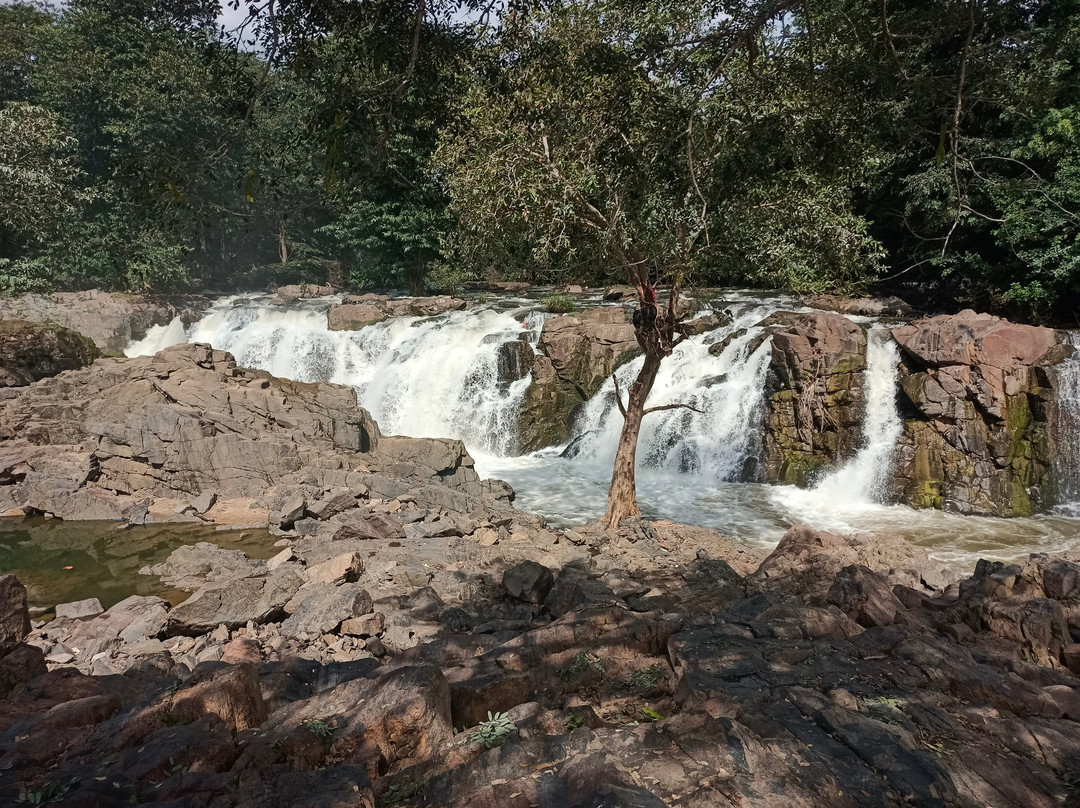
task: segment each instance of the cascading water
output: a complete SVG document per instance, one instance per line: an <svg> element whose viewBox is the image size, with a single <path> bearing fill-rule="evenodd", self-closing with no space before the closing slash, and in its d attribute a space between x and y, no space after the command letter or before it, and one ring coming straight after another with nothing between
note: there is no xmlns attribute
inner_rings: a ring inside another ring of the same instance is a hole
<svg viewBox="0 0 1080 808"><path fill-rule="evenodd" d="M839 469L819 482L814 488L814 492L830 502L884 502L888 500L895 447L903 429L896 403L896 379L899 350L888 329L881 326L870 328L867 337L867 363L864 386L866 393L862 443L857 454Z"/></svg>
<svg viewBox="0 0 1080 808"><path fill-rule="evenodd" d="M712 480L733 480L741 478L757 434L770 346L767 340L758 339L763 329L755 327L772 309L753 308L734 319L730 325L684 341L661 366L647 406L683 403L694 409L673 409L650 414L644 418L638 446L638 459L643 466L673 472L694 473ZM586 405L566 454L611 468L623 423L615 403L614 383L610 379ZM644 359L639 357L616 371L623 395L641 368ZM718 357L709 353L710 346L731 337Z"/></svg>
<svg viewBox="0 0 1080 808"><path fill-rule="evenodd" d="M1070 332L1066 338L1066 343L1076 348L1078 353L1061 364L1057 378L1057 431L1058 438L1054 460L1058 504L1055 511L1064 515L1080 518L1080 332Z"/></svg>
<svg viewBox="0 0 1080 808"><path fill-rule="evenodd" d="M361 404L369 410L385 434L407 434L419 437L458 437L474 450L504 454L512 444L520 401L530 379L501 381L498 376L498 349L502 343L536 335L543 320L530 312L523 323L509 313L490 308L466 312L453 312L433 318L396 317L357 331L328 331L325 300L286 309L251 296L223 299L186 334L189 342L205 342L233 354L241 366L262 368L276 375L302 381L325 381L356 386ZM178 341L171 326L130 347L129 354L152 353Z"/></svg>
<svg viewBox="0 0 1080 808"><path fill-rule="evenodd" d="M684 342L662 365L647 406L683 402L702 412L680 409L647 415L639 442L638 500L646 515L712 527L770 549L788 526L799 521L838 532L889 533L929 546L943 560L967 565L977 556L1011 559L1028 552L1064 550L1078 544L1077 521L1062 516L1080 516L1080 358L1062 366L1061 406L1062 434L1074 435L1058 464L1068 505L1055 516L1032 519L977 519L885 505L890 458L902 425L895 408L896 346L884 328L872 327L868 337L865 426L861 448L849 462L810 490L742 482L755 477L754 463L760 455L761 409L771 346L756 324L775 310L800 308L798 301L732 293L725 304L739 310L732 323ZM205 342L233 353L240 364L298 380L350 384L386 434L462 438L473 454L480 474L505 479L518 490L518 504L565 525L602 514L621 423L610 380L581 410L571 442L520 457L513 456L519 407L530 380L500 373L500 345L522 340L536 346L546 316L532 300L499 298L466 311L425 318L397 317L356 331L329 332L326 311L332 299L301 301L286 307L270 304L266 296L244 295L220 300L186 333L179 320L156 328L128 349L128 355L149 354L182 341ZM639 359L620 368L617 374L624 393L641 365Z"/></svg>

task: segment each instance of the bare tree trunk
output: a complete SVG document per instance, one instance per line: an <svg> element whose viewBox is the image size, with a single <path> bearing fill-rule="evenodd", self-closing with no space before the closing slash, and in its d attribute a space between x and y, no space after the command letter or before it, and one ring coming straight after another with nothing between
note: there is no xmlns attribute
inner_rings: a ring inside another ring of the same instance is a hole
<svg viewBox="0 0 1080 808"><path fill-rule="evenodd" d="M278 237L280 262L285 265L288 261L288 250L286 241L285 224L284 219L279 220Z"/></svg>
<svg viewBox="0 0 1080 808"><path fill-rule="evenodd" d="M422 296L425 291L425 280L426 262L422 252L418 250L414 255L413 266L409 274L410 293L414 296Z"/></svg>
<svg viewBox="0 0 1080 808"><path fill-rule="evenodd" d="M629 398L624 413L624 420L612 474L607 509L604 520L608 527L617 528L620 521L627 517L641 515L636 498L636 450L646 401L655 381L664 354L660 352L647 352L641 370L629 390Z"/></svg>

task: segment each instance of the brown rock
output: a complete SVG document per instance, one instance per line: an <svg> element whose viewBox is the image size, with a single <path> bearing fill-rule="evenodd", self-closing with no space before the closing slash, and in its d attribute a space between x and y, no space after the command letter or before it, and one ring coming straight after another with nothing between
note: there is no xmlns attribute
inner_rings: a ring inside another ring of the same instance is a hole
<svg viewBox="0 0 1080 808"><path fill-rule="evenodd" d="M357 330L384 321L388 315L381 309L369 304L357 303L332 304L328 312L328 327L330 331Z"/></svg>
<svg viewBox="0 0 1080 808"><path fill-rule="evenodd" d="M93 341L72 330L57 325L37 324L20 320L0 320L0 387L22 386L65 371L85 367L102 355Z"/></svg>
<svg viewBox="0 0 1080 808"><path fill-rule="evenodd" d="M0 656L4 656L14 649L24 639L31 629L28 610L26 588L13 574L0 575Z"/></svg>

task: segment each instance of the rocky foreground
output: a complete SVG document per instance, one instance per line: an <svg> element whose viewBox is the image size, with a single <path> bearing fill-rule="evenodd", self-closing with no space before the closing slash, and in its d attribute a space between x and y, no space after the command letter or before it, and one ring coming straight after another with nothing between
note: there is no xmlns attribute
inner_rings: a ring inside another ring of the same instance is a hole
<svg viewBox="0 0 1080 808"><path fill-rule="evenodd" d="M589 806L1080 806L1080 563L1038 555L1017 566L983 562L964 580L936 569L922 551L898 540L840 537L795 526L766 559L709 530L627 519L618 530L549 528L542 518L514 509L508 485L479 480L461 443L382 436L348 388L294 383L236 367L230 356L196 344L133 360L106 360L23 388L0 391L1 498L13 511L140 521L198 520L217 525L270 524L280 538L280 554L262 562L206 544L181 549L143 573L194 593L181 604L134 596L104 611L93 601L61 605L53 622L31 629L23 587L11 575L0 578L0 801L73 806Z"/></svg>

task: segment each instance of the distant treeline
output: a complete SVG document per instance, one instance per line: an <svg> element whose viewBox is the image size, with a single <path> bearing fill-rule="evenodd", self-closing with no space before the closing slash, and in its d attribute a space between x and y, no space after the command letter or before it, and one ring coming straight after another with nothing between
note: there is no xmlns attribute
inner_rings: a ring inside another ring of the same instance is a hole
<svg viewBox="0 0 1080 808"><path fill-rule="evenodd" d="M0 292L96 287L134 291L258 288L303 280L353 287L453 288L469 278L599 283L637 265L699 285L748 285L799 291L894 293L944 308L968 305L1028 320L1076 324L1080 314L1080 0L706 0L263 0L247 4L247 22L223 31L219 3L205 0L74 0L56 8L34 3L0 6Z"/></svg>

